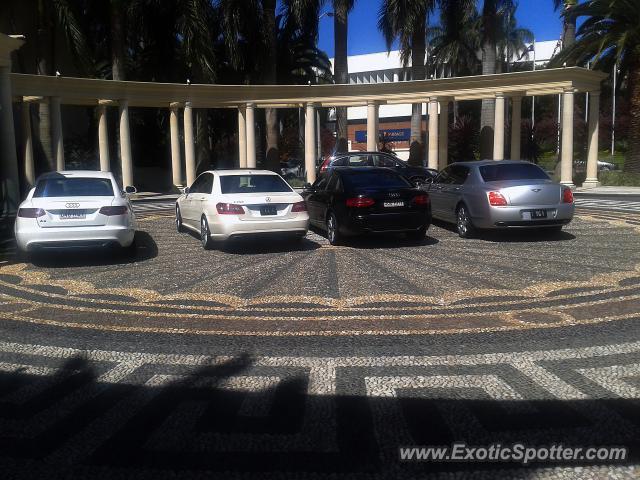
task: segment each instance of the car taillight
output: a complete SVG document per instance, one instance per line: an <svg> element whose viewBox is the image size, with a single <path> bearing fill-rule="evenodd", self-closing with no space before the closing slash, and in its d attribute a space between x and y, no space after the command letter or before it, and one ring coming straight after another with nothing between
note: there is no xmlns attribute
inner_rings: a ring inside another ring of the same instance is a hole
<svg viewBox="0 0 640 480"><path fill-rule="evenodd" d="M307 211L306 203L303 201L295 203L294 203L292 207L292 212L302 212Z"/></svg>
<svg viewBox="0 0 640 480"><path fill-rule="evenodd" d="M45 216L46 211L40 208L19 208L18 213L18 217L27 218L37 218L41 216Z"/></svg>
<svg viewBox="0 0 640 480"><path fill-rule="evenodd" d="M328 161L326 161L321 165L320 172L324 173L326 171L328 167Z"/></svg>
<svg viewBox="0 0 640 480"><path fill-rule="evenodd" d="M245 212L242 206L234 204L226 203L219 203L216 205L217 213L222 214L243 215Z"/></svg>
<svg viewBox="0 0 640 480"><path fill-rule="evenodd" d="M429 196L425 194L421 194L423 195L418 195L413 198L412 202L416 205L428 205L430 201Z"/></svg>
<svg viewBox="0 0 640 480"><path fill-rule="evenodd" d="M507 202L504 196L499 192L498 192L493 191L488 193L488 197L490 205L493 206L506 206Z"/></svg>
<svg viewBox="0 0 640 480"><path fill-rule="evenodd" d="M373 206L375 202L372 198L366 197L356 197L354 198L348 198L346 201L346 206L351 207L360 208Z"/></svg>
<svg viewBox="0 0 640 480"><path fill-rule="evenodd" d="M564 188L563 191L563 203L573 203L574 201L574 197L571 189L569 188Z"/></svg>
<svg viewBox="0 0 640 480"><path fill-rule="evenodd" d="M127 214L128 210L127 206L106 206L100 208L99 213L100 213L107 216L114 216Z"/></svg>

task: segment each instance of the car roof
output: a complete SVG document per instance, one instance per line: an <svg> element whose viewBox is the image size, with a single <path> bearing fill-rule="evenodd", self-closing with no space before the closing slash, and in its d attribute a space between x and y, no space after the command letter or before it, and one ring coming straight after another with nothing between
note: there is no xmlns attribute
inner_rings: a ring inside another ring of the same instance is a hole
<svg viewBox="0 0 640 480"><path fill-rule="evenodd" d="M455 162L449 165L450 166L454 165L469 166L480 166L502 164L532 164L532 162L521 160L474 160L470 161Z"/></svg>
<svg viewBox="0 0 640 480"><path fill-rule="evenodd" d="M330 170L339 172L344 174L357 175L361 174L364 172L374 172L385 173L392 172L397 174L394 169L384 167L364 166L331 166Z"/></svg>
<svg viewBox="0 0 640 480"><path fill-rule="evenodd" d="M91 170L65 170L61 171L57 171L47 172L40 175L38 179L54 178L62 176L67 177L99 178L110 179L114 178L112 172L107 172Z"/></svg>
<svg viewBox="0 0 640 480"><path fill-rule="evenodd" d="M220 176L237 175L243 174L258 175L279 175L272 171L268 170L247 168L243 169L223 169L209 170L202 173L207 173L216 174Z"/></svg>

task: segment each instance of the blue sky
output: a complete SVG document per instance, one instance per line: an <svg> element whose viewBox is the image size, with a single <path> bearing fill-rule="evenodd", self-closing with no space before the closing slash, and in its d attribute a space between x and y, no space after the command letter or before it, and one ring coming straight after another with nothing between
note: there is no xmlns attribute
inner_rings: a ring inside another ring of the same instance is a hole
<svg viewBox="0 0 640 480"><path fill-rule="evenodd" d="M348 54L352 55L384 51L386 50L385 42L377 27L377 15L382 0L356 0L354 8L349 17L348 46ZM560 36L562 26L558 13L553 10L553 0L521 0L517 12L517 18L520 25L533 31L537 40L557 40ZM319 46L332 58L334 53L333 24L333 18L325 16L320 20L319 41ZM325 10L331 9L325 6Z"/></svg>

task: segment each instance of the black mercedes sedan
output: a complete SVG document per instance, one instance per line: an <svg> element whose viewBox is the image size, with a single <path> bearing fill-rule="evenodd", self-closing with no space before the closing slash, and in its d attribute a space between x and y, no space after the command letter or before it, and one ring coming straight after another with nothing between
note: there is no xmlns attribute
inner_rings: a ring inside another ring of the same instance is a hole
<svg viewBox="0 0 640 480"><path fill-rule="evenodd" d="M307 185L301 195L305 198L311 225L327 230L327 237L332 245L340 244L344 237L370 233L403 232L412 240L422 240L431 222L431 209L429 195L413 185L405 178L394 170L386 168L366 167L333 167L328 170L327 175L318 178L313 185Z"/></svg>

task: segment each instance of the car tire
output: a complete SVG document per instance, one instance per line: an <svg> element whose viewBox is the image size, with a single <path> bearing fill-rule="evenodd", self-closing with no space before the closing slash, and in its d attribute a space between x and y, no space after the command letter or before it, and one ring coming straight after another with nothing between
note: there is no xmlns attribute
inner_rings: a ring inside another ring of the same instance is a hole
<svg viewBox="0 0 640 480"><path fill-rule="evenodd" d="M409 232L406 233L407 238L412 241L420 241L424 239L426 235L427 231L427 227L425 226L415 231Z"/></svg>
<svg viewBox="0 0 640 480"><path fill-rule="evenodd" d="M175 218L176 229L178 233L183 233L185 230L183 223L179 206L176 205L176 209Z"/></svg>
<svg viewBox="0 0 640 480"><path fill-rule="evenodd" d="M475 229L469 216L468 209L465 204L461 204L458 208L456 212L456 228L458 233L460 237L465 239L472 238L475 233Z"/></svg>
<svg viewBox="0 0 640 480"><path fill-rule="evenodd" d="M342 239L339 229L337 218L333 212L329 212L326 222L327 238L330 244L335 246L340 244Z"/></svg>
<svg viewBox="0 0 640 480"><path fill-rule="evenodd" d="M210 250L213 246L213 242L210 236L210 231L208 223L206 216L202 215L200 225L200 230L201 242L204 250Z"/></svg>

